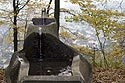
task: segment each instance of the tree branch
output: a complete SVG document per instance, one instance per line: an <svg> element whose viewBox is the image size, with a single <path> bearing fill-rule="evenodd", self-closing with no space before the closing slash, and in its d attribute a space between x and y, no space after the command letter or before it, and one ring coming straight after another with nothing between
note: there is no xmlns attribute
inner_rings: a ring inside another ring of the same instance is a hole
<svg viewBox="0 0 125 83"><path fill-rule="evenodd" d="M71 15L76 16L75 14L70 12L71 11L66 10L62 10L59 12L65 12Z"/></svg>
<svg viewBox="0 0 125 83"><path fill-rule="evenodd" d="M25 4L20 8L19 8L18 12L19 11L25 7L28 3L30 0L27 0Z"/></svg>
<svg viewBox="0 0 125 83"><path fill-rule="evenodd" d="M60 12L62 12L67 13L71 15L76 16L75 14L70 12L71 11L65 10L60 10ZM49 14L51 15L55 13L53 12L51 13Z"/></svg>
<svg viewBox="0 0 125 83"><path fill-rule="evenodd" d="M47 8L47 16L49 13L50 8L52 1L53 0L50 0L49 4Z"/></svg>
<svg viewBox="0 0 125 83"><path fill-rule="evenodd" d="M118 7L121 9L121 13L122 11L122 6L121 6L123 2L123 0L121 0L121 1Z"/></svg>

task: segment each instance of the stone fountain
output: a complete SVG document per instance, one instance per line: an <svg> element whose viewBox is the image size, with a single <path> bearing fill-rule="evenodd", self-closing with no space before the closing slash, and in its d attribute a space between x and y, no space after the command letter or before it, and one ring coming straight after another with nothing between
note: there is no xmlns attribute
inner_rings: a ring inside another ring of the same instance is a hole
<svg viewBox="0 0 125 83"><path fill-rule="evenodd" d="M69 46L60 41L59 37L58 36L58 31L56 22L54 18L48 18L45 17L41 18L33 18L32 21L33 23L28 26L26 37L24 41L24 45L22 50L18 51L13 54L9 65L6 69L6 82L9 83L92 83L92 70L91 66L86 59L84 59L83 55L82 55Z"/></svg>

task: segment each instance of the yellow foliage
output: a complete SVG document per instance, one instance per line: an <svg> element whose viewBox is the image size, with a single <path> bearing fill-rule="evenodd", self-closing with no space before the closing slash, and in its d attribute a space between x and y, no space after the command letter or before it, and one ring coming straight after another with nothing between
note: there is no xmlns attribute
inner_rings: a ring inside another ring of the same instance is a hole
<svg viewBox="0 0 125 83"><path fill-rule="evenodd" d="M92 56L94 54L93 51L88 48L85 47L80 45L75 45L71 47L75 48L77 51L78 51L84 54Z"/></svg>
<svg viewBox="0 0 125 83"><path fill-rule="evenodd" d="M10 44L12 43L13 33L12 31L8 33L10 34L6 35L8 36L4 38L4 42Z"/></svg>
<svg viewBox="0 0 125 83"><path fill-rule="evenodd" d="M4 24L4 22L2 21L0 21L0 25Z"/></svg>
<svg viewBox="0 0 125 83"><path fill-rule="evenodd" d="M69 33L70 32L64 31L60 33L61 36L69 38L71 37Z"/></svg>
<svg viewBox="0 0 125 83"><path fill-rule="evenodd" d="M80 39L84 39L86 38L82 35L79 35L78 38Z"/></svg>
<svg viewBox="0 0 125 83"><path fill-rule="evenodd" d="M17 28L17 26L13 24L10 26L13 28Z"/></svg>
<svg viewBox="0 0 125 83"><path fill-rule="evenodd" d="M73 37L72 40L74 41L78 38L75 37Z"/></svg>

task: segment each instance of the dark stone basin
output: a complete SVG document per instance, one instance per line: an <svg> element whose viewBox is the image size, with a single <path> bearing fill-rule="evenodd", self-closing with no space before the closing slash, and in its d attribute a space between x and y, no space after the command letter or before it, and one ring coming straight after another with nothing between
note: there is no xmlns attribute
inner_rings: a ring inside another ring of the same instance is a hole
<svg viewBox="0 0 125 83"><path fill-rule="evenodd" d="M67 48L68 46L64 44L59 40L55 37L51 35L47 34L44 34L44 32L41 36L37 33L33 33L31 34L25 39L24 43L24 47L23 51L25 52L25 55L28 60L30 64L29 76L30 75L58 75L60 72L60 70L68 66L72 67L71 66L72 62L74 56L75 56L72 49L70 48L71 47ZM40 45L41 45L41 49L40 50ZM40 43L41 40L41 44Z"/></svg>

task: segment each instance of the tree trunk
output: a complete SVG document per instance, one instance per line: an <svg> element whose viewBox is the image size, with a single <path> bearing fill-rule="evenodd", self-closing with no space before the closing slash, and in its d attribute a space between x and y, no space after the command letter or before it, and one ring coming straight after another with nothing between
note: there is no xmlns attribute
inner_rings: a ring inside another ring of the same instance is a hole
<svg viewBox="0 0 125 83"><path fill-rule="evenodd" d="M14 29L14 35L13 33L14 39L14 52L18 50L18 44L17 33L18 35L17 26L17 16L14 16L14 23L13 23L15 27L14 27L13 31Z"/></svg>
<svg viewBox="0 0 125 83"><path fill-rule="evenodd" d="M18 35L17 26L17 12L16 8L17 10L16 6L17 8L16 4L16 0L13 0L13 8L14 16L13 23L14 27L13 32L14 30L13 38L14 36L14 42L13 40L14 44L14 52L18 50L17 46L18 48L18 46L17 33Z"/></svg>
<svg viewBox="0 0 125 83"><path fill-rule="evenodd" d="M101 50L101 51L103 55L104 65L106 68L109 67L108 60L107 62L106 56L104 50L105 49Z"/></svg>
<svg viewBox="0 0 125 83"><path fill-rule="evenodd" d="M14 42L13 40L14 44L14 52L17 51L18 51L18 38L17 37L18 33L17 22L17 18L20 10L23 9L30 0L27 0L25 4L24 5L23 4L21 8L19 5L20 5L19 0L13 0L13 10L14 16L13 21L14 29L13 27L14 34L13 32Z"/></svg>

